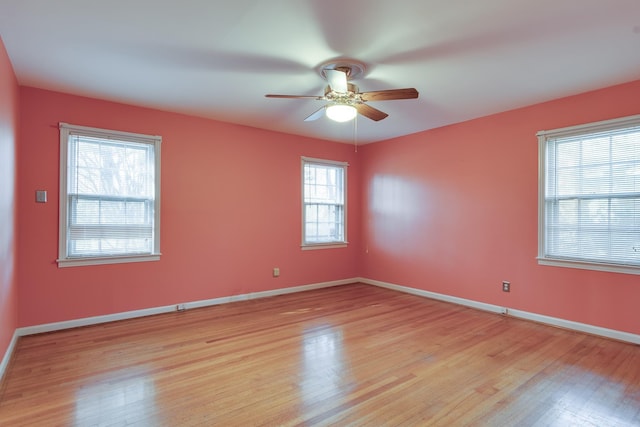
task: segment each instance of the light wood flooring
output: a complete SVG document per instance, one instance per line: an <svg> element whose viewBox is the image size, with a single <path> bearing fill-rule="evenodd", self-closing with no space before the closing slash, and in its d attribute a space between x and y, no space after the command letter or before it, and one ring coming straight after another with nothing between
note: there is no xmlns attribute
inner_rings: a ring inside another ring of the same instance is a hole
<svg viewBox="0 0 640 427"><path fill-rule="evenodd" d="M6 426L387 426L640 426L640 346L595 337L362 284L356 284L147 317L20 338L0 389L0 426Z"/></svg>

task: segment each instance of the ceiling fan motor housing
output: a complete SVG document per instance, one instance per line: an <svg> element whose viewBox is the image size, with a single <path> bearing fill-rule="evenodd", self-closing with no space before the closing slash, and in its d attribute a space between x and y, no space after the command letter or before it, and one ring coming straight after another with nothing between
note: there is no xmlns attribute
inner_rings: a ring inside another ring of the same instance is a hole
<svg viewBox="0 0 640 427"><path fill-rule="evenodd" d="M329 85L325 88L324 95L327 100L337 103L349 104L353 104L362 101L358 92L358 88L355 84L349 83L347 85L348 91L345 93L338 93L333 91Z"/></svg>

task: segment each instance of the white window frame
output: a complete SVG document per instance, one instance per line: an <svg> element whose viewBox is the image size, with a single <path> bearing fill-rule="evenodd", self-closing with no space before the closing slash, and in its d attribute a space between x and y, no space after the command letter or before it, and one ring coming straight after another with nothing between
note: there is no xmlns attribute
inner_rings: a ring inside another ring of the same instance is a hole
<svg viewBox="0 0 640 427"><path fill-rule="evenodd" d="M141 134L74 125L61 122L59 126L60 132L60 166L59 209L59 230L58 267L68 267L136 262L155 261L160 260L160 181L161 137ZM69 209L68 200L68 151L70 135L80 135L108 139L117 139L134 143L150 144L154 146L154 188L155 192L154 205L154 227L153 234L154 238L152 252L148 254L139 254L108 256L93 256L73 257L68 255L67 245Z"/></svg>
<svg viewBox="0 0 640 427"><path fill-rule="evenodd" d="M538 192L539 196L538 203L538 253L537 260L540 265L563 267L640 275L640 265L626 263L604 262L597 260L592 260L569 258L548 255L546 249L546 203L547 175L546 171L547 159L547 141L562 138L593 134L640 126L640 115L626 117L545 131L539 131L537 134L539 146L539 185Z"/></svg>
<svg viewBox="0 0 640 427"><path fill-rule="evenodd" d="M303 250L338 248L343 248L348 245L347 236L347 171L349 164L344 162L307 157L302 156L301 159L301 196L302 218L302 241L301 246ZM343 169L343 216L342 220L343 228L343 240L339 240L327 242L308 242L306 239L306 214L305 191L305 178L304 169L306 164L312 164L324 166L338 167Z"/></svg>

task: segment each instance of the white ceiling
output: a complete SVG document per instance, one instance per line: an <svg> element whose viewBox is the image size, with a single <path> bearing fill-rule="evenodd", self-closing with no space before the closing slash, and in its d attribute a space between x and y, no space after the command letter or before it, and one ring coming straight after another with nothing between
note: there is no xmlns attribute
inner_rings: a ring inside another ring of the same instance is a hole
<svg viewBox="0 0 640 427"><path fill-rule="evenodd" d="M349 58L366 64L365 75L353 82L363 91L415 87L420 93L420 98L369 103L390 115L379 123L360 116L357 122L357 143L378 141L640 78L640 0L181 0L0 0L0 33L20 84L205 117L249 126L343 142L354 142L354 123L339 124L324 118L311 123L302 120L323 105L314 99L267 99L265 93L321 95L326 84L317 69L330 60Z"/></svg>

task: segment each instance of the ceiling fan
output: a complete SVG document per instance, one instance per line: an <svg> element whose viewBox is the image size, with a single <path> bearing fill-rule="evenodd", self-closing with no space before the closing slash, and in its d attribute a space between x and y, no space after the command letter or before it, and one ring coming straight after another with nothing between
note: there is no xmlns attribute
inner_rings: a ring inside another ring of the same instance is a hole
<svg viewBox="0 0 640 427"><path fill-rule="evenodd" d="M266 94L267 98L309 98L329 102L303 120L308 121L316 120L324 114L334 121L343 122L353 119L358 113L376 122L385 118L389 115L365 103L369 101L380 101L418 98L418 91L414 88L408 88L363 92L359 92L358 87L347 81L362 74L365 67L361 64L350 62L338 62L326 64L320 68L320 75L327 80L328 84L322 96Z"/></svg>

